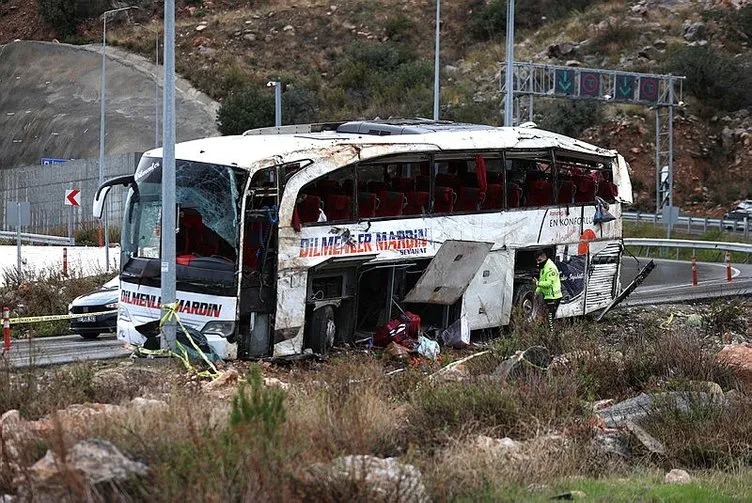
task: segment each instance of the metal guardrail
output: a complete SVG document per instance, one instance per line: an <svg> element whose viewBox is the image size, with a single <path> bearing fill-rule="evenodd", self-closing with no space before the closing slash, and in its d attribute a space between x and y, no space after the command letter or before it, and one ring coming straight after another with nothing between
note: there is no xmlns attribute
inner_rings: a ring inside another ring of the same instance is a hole
<svg viewBox="0 0 752 503"><path fill-rule="evenodd" d="M748 239L752 226L752 219L748 218L743 220L717 219L705 217L679 216L674 228L686 228L687 232L698 231L706 232L713 229L743 233L744 237ZM657 224L663 222L662 215L653 213L629 212L623 212L622 215L624 221L650 222Z"/></svg>
<svg viewBox="0 0 752 503"><path fill-rule="evenodd" d="M699 249L723 251L738 252L752 254L752 244L731 242L704 241L698 240L682 240L654 238L626 238L622 240L626 246L634 246L664 248L686 248L695 250Z"/></svg>
<svg viewBox="0 0 752 503"><path fill-rule="evenodd" d="M45 235L41 234L36 234L21 232L20 235L22 241L32 243L36 243L54 245L65 245L74 246L75 242L73 238L58 236ZM16 240L18 235L15 231L0 231L0 239Z"/></svg>

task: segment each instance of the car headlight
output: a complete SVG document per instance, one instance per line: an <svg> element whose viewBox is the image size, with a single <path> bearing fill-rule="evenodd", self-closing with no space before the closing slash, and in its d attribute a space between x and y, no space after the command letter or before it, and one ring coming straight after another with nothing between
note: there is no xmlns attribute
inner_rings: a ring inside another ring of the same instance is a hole
<svg viewBox="0 0 752 503"><path fill-rule="evenodd" d="M72 303L67 305L69 306L67 307L69 315L70 314L72 314Z"/></svg>
<svg viewBox="0 0 752 503"><path fill-rule="evenodd" d="M234 321L210 321L203 327L202 333L207 334L214 334L219 335L225 338L229 337L234 333L235 325Z"/></svg>
<svg viewBox="0 0 752 503"><path fill-rule="evenodd" d="M109 310L117 309L118 307L118 302L113 302L115 303L106 304L105 307Z"/></svg>

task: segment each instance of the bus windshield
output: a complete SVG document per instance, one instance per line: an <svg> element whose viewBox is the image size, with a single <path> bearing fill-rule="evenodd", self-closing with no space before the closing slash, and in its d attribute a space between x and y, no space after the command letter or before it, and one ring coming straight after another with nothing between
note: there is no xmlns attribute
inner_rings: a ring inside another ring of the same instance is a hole
<svg viewBox="0 0 752 503"><path fill-rule="evenodd" d="M246 175L243 171L228 166L176 160L176 278L181 290L202 291L207 287L214 287L216 292L224 291L231 292L235 285L235 273L238 253L240 210L240 194ZM158 286L160 277L159 261L161 244L162 175L161 158L143 158L136 171L135 181L128 194L122 234L122 278L136 280L144 284Z"/></svg>

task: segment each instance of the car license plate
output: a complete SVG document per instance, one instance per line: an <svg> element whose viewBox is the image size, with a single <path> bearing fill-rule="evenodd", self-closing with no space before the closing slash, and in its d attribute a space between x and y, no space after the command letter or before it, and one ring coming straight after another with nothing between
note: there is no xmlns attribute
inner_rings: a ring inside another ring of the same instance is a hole
<svg viewBox="0 0 752 503"><path fill-rule="evenodd" d="M83 316L78 318L79 322L88 323L94 322L96 319L97 318L93 315L89 315L87 316Z"/></svg>

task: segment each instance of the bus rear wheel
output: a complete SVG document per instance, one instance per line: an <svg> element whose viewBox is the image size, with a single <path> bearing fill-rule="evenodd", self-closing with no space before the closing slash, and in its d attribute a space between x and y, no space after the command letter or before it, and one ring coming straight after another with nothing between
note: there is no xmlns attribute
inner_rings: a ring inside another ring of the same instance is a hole
<svg viewBox="0 0 752 503"><path fill-rule="evenodd" d="M310 348L313 353L324 356L328 354L331 347L333 346L336 332L336 327L334 315L334 311L332 306L325 306L313 311L310 322L307 326L307 335L306 348Z"/></svg>
<svg viewBox="0 0 752 503"><path fill-rule="evenodd" d="M520 319L525 326L533 323L543 314L541 302L536 293L534 285L522 284L515 287L514 301L514 305L520 312Z"/></svg>

